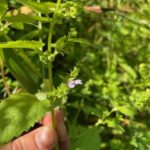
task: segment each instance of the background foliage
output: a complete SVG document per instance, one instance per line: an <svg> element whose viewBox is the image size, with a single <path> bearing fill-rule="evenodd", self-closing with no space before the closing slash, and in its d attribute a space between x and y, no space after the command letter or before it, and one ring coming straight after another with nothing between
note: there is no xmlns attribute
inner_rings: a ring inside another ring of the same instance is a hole
<svg viewBox="0 0 150 150"><path fill-rule="evenodd" d="M77 6L77 12L76 17L65 16L59 23L55 25L54 31L53 42L63 55L58 54L53 62L53 77L55 88L67 79L70 72L76 66L80 71L78 77L83 81L83 85L77 87L71 90L68 96L68 100L64 108L68 130L71 142L70 150L108 150L106 149L116 150L120 149L123 150L130 149L143 150L150 149L150 133L149 129L150 123L149 119L150 109L150 29L150 0L134 0L130 1L120 0L76 0L72 0ZM41 63L36 50L31 50L32 48L36 49L37 43L32 43L28 47L26 43L21 43L23 49L18 49L16 42L16 47L7 45L0 45L0 48L15 48L13 49L7 49L9 54L7 56L0 51L1 60L0 61L1 68L0 89L0 98L6 97L12 93L17 93L24 90L23 86L33 94L36 90L43 82L42 78L47 78L47 69L45 65ZM1 3L0 6L0 18L3 18L0 23L0 42L23 40L33 40L46 42L47 38L47 34L49 30L48 20L44 15L40 18L35 18L34 12L30 9L24 9L23 5L13 0L9 0L7 15L3 16L7 7ZM12 63L11 57L20 62L20 67L25 69L20 71L13 69L14 64L18 67L16 63ZM66 41L64 34L68 37L75 37L74 42L68 42L64 45ZM86 6L96 6L97 11L89 10ZM23 73L23 80L18 77ZM30 81L33 81L31 89L30 85ZM38 43L39 48L43 46ZM42 22L42 27L38 22ZM45 50L47 45L43 45ZM63 0L64 3L69 1ZM40 11L44 11L41 7ZM22 15L28 15L28 19L27 17ZM24 70L27 73L24 75ZM88 40L88 42L82 39ZM32 70L30 73L28 70ZM16 75L14 79L14 74Z"/></svg>

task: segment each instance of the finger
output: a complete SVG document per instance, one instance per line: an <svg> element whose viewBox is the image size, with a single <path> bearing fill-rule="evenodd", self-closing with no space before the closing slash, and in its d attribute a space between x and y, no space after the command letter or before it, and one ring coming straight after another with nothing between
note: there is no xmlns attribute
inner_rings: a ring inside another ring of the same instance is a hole
<svg viewBox="0 0 150 150"><path fill-rule="evenodd" d="M67 150L68 148L69 142L68 138L69 140L65 124L64 123L64 116L62 110L57 110L56 109L55 114L56 128L58 136L59 141L61 149L62 150ZM44 125L48 125L52 126L52 113L50 112L48 112L43 118L41 121L42 124Z"/></svg>
<svg viewBox="0 0 150 150"><path fill-rule="evenodd" d="M55 111L56 127L57 132L60 145L61 150L67 150L68 148L69 142L68 138L69 140L66 127L64 121L64 116L62 111L60 110L56 110L58 111Z"/></svg>
<svg viewBox="0 0 150 150"><path fill-rule="evenodd" d="M58 142L58 139L56 129L55 131L51 125L51 127L49 126L44 126L42 130L43 131L41 131L35 134L37 135L33 136L35 137L35 141L36 145L37 146L39 150L52 150Z"/></svg>
<svg viewBox="0 0 150 150"><path fill-rule="evenodd" d="M48 125L52 127L53 127L52 121L53 123L52 119L53 121L52 117L52 113L51 112L47 112L45 116L43 117L41 121L42 125Z"/></svg>
<svg viewBox="0 0 150 150"><path fill-rule="evenodd" d="M20 137L13 141L8 144L4 145L0 150L29 150L27 149L36 150L52 150L55 146L58 140L56 131L51 127L49 126L44 126L42 127L41 127L31 132Z"/></svg>

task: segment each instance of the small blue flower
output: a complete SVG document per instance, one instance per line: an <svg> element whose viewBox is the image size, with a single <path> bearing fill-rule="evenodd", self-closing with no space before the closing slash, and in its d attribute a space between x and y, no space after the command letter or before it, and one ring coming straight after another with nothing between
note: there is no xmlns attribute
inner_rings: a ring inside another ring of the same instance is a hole
<svg viewBox="0 0 150 150"><path fill-rule="evenodd" d="M78 79L74 81L76 85L81 84L82 84L82 80Z"/></svg>
<svg viewBox="0 0 150 150"><path fill-rule="evenodd" d="M70 80L68 83L68 87L70 88L74 88L75 86L80 84L81 85L82 84L82 80L78 79L76 80Z"/></svg>

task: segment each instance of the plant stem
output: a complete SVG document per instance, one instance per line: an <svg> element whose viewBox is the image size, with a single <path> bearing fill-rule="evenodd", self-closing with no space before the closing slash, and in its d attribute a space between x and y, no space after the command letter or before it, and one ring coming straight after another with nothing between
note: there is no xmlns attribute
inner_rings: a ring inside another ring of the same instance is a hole
<svg viewBox="0 0 150 150"><path fill-rule="evenodd" d="M57 3L55 12L54 12L52 20L50 20L49 16L47 16L49 19L50 24L50 28L48 36L48 48L47 52L48 50L48 55L51 55L52 53L52 40L53 32L56 21L56 16L58 12L59 6L61 2L61 0L58 0ZM49 83L50 81L49 86L49 90L52 91L53 89L53 80L52 75L53 77L52 68L52 61L49 61L47 65L48 65ZM54 108L52 110L52 119L53 127L55 130L56 126L55 115ZM59 145L56 145L55 150L59 150Z"/></svg>
<svg viewBox="0 0 150 150"><path fill-rule="evenodd" d="M52 71L52 62L50 62L48 63L48 67L49 81L49 90L52 91L53 89L53 84Z"/></svg>
<svg viewBox="0 0 150 150"><path fill-rule="evenodd" d="M50 28L48 38L48 54L51 55L52 51L51 52L52 38L54 26L54 16L53 18L50 22ZM53 89L53 80L52 75L53 77L52 70L52 62L48 62L48 67L49 81L49 90L52 91Z"/></svg>
<svg viewBox="0 0 150 150"><path fill-rule="evenodd" d="M82 109L83 105L82 104L84 103L84 99L83 99L79 102L78 109L78 110L73 121L73 124L77 124L77 120L80 113Z"/></svg>
<svg viewBox="0 0 150 150"><path fill-rule="evenodd" d="M44 64L42 62L42 80L44 80L45 74L44 68ZM38 29L41 30L42 30L42 22L40 21L38 21ZM40 34L39 38L39 42L40 40L42 43L42 38ZM41 13L39 11L38 16L41 17ZM43 52L42 48L39 48L40 51ZM42 2L40 1L42 0L37 0L38 3Z"/></svg>
<svg viewBox="0 0 150 150"><path fill-rule="evenodd" d="M56 9L53 16L52 20L50 22L50 29L48 37L48 51L51 55L51 46L52 42L53 28L54 30L56 16L58 12L59 6L61 2L61 0L58 0L57 2Z"/></svg>
<svg viewBox="0 0 150 150"><path fill-rule="evenodd" d="M41 31L42 28L42 24L41 21L38 21L38 27ZM41 13L38 13L38 16L41 17ZM36 1L39 3L42 1L38 0ZM41 36L39 39L41 40Z"/></svg>
<svg viewBox="0 0 150 150"><path fill-rule="evenodd" d="M11 95L10 88L8 84L7 83L6 79L5 78L5 74L4 69L3 62L4 61L0 60L0 70L1 68L0 72L0 76L2 76L2 78L6 91L6 92L8 95L9 97Z"/></svg>
<svg viewBox="0 0 150 150"><path fill-rule="evenodd" d="M48 37L48 52L50 56L52 52L51 46L52 48L52 37L55 24L56 15L57 15L60 3L61 3L61 0L58 0L57 3L56 7L56 11L54 13L52 20L50 22L50 29ZM52 91L53 89L53 82L52 75L53 77L52 70L52 62L48 62L48 66L49 80L50 84L49 82L50 86L50 89L48 90Z"/></svg>

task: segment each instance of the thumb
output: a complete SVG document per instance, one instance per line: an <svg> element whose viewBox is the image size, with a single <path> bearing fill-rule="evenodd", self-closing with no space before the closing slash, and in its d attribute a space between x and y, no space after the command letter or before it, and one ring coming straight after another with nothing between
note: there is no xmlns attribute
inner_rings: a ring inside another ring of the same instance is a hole
<svg viewBox="0 0 150 150"><path fill-rule="evenodd" d="M48 126L44 126L42 127L41 127L33 131L18 138L10 143L9 143L5 145L1 148L0 149L1 150L11 150L15 149L22 150L30 149L35 150L51 150L55 147L55 143L56 144L58 140L57 138L57 134L56 132L52 127Z"/></svg>

